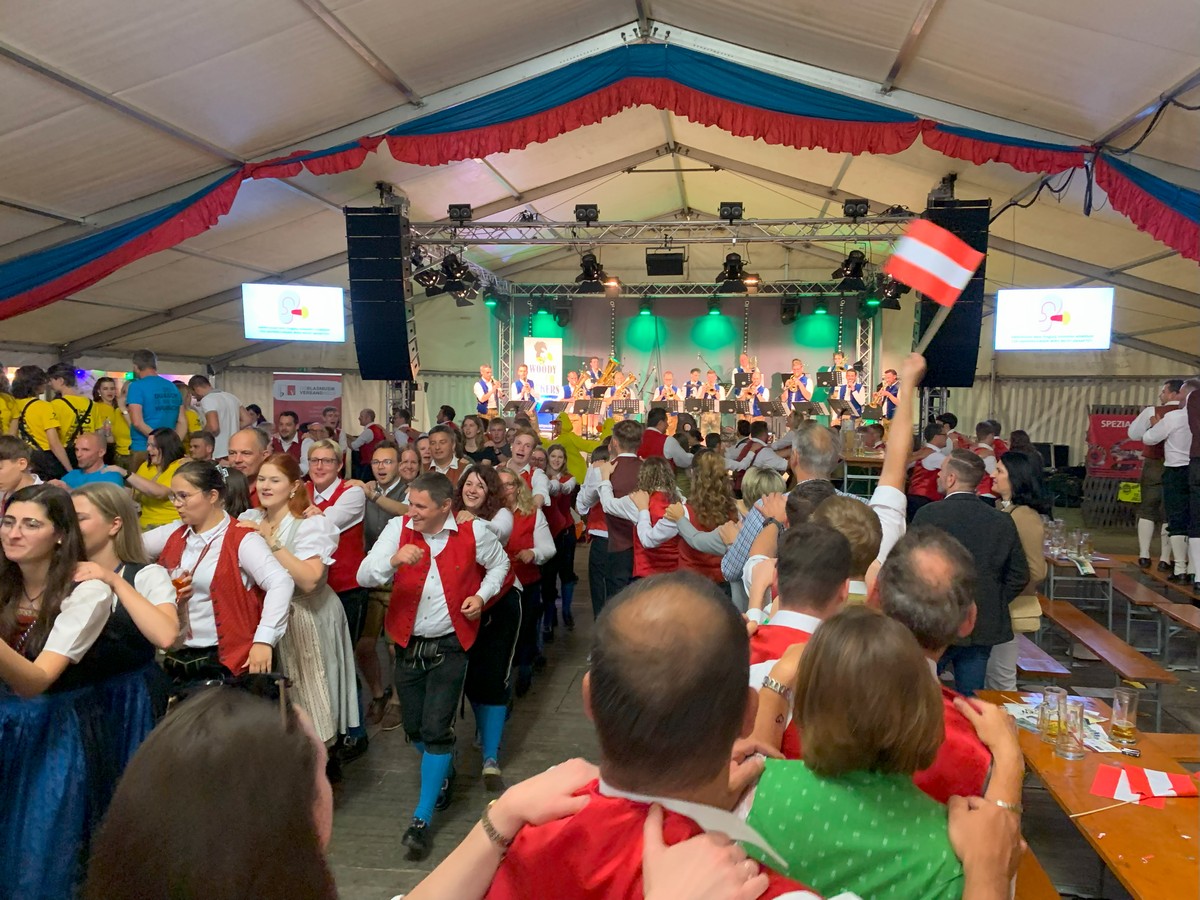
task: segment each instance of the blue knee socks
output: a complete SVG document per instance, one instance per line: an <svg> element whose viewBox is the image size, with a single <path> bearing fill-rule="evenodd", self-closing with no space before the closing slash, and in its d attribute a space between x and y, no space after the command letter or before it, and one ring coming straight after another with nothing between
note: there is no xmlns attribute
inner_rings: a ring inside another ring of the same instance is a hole
<svg viewBox="0 0 1200 900"><path fill-rule="evenodd" d="M498 760L500 746L507 715L507 707L502 705L480 705L475 708L476 718L480 733L482 755L485 760L490 759Z"/></svg>
<svg viewBox="0 0 1200 900"><path fill-rule="evenodd" d="M428 823L432 820L435 804L443 782L451 768L452 757L450 753L438 754L423 752L421 764L421 779L418 803L413 816Z"/></svg>
<svg viewBox="0 0 1200 900"><path fill-rule="evenodd" d="M572 582L563 584L562 588L561 607L564 618L571 615L571 605L573 600L573 596L575 588L575 582Z"/></svg>

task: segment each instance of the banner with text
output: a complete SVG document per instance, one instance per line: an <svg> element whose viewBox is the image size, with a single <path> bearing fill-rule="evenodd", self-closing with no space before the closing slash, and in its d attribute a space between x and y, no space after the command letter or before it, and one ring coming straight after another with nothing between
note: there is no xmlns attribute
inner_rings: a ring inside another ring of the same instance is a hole
<svg viewBox="0 0 1200 900"><path fill-rule="evenodd" d="M1118 414L1090 414L1089 419L1088 434L1087 475L1091 477L1118 478L1128 481L1139 479L1141 474L1143 444L1128 437L1128 427L1137 416Z"/></svg>
<svg viewBox="0 0 1200 900"><path fill-rule="evenodd" d="M322 373L273 373L273 422L284 411L296 412L301 424L319 420L323 409L330 406L336 407L341 415L342 405L342 376L338 374Z"/></svg>
<svg viewBox="0 0 1200 900"><path fill-rule="evenodd" d="M528 377L535 382L534 393L541 399L554 399L560 396L565 379L562 367L562 338L545 338L525 337L523 362L528 368Z"/></svg>

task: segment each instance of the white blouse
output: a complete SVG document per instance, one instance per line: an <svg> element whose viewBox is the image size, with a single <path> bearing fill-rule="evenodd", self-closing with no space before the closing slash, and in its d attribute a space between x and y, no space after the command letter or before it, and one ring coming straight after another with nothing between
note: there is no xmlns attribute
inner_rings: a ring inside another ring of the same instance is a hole
<svg viewBox="0 0 1200 900"><path fill-rule="evenodd" d="M68 596L63 600L43 649L67 657L73 663L78 663L98 638L106 624L112 608L109 602L112 593L102 581L90 580L78 584Z"/></svg>
<svg viewBox="0 0 1200 900"><path fill-rule="evenodd" d="M340 539L340 533L335 523L325 516L315 516L305 519L298 519L290 515L284 519L275 534L295 557L300 560L319 559L327 566L332 565L335 559L334 555ZM239 516L239 521L260 522L265 514L259 509L249 509Z"/></svg>
<svg viewBox="0 0 1200 900"><path fill-rule="evenodd" d="M140 595L156 606L169 605L176 606L176 590L171 581L170 575L165 568L156 564L152 564L144 567L138 571L134 578L133 587ZM120 604L115 592L110 592L111 598L111 608L114 612Z"/></svg>

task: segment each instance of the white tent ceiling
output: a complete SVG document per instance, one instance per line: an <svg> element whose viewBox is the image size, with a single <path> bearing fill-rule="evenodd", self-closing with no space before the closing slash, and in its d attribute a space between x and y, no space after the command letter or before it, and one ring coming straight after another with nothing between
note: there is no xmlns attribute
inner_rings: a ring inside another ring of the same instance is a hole
<svg viewBox="0 0 1200 900"><path fill-rule="evenodd" d="M1023 0L855 0L782 4L765 0L507 0L503 4L461 0L215 0L189 5L158 0L43 0L36 4L5 3L0 29L0 259L12 258L177 200L231 165L360 137L646 34L958 125L1038 139L1129 144L1140 135L1159 96L1184 86L1181 101L1200 103L1200 6L1189 0L1096 0L1087 4L1049 4ZM551 220L568 219L574 202L598 202L603 220L674 218L682 209L712 213L721 199L740 199L754 218L839 215L831 190L919 210L940 176L955 171L959 198L1028 199L1039 180L999 164L977 165L949 159L919 144L894 156L848 155L767 145L643 106L526 149L429 168L397 163L383 147L359 169L336 175L245 182L231 212L206 233L126 267L66 300L3 322L0 341L11 347L60 347L112 356L146 345L175 360L234 356L243 365L297 365L295 346L250 345L242 337L237 285L266 277L345 286L343 205L371 205L380 179L409 195L415 220L441 219L448 202L469 202L501 222L529 209ZM1136 229L1096 192L1096 212L1085 218L1081 175L1059 198L1047 191L1028 209L1009 209L994 224L988 288L1110 281L1119 290L1115 329L1179 362L1200 354L1200 270ZM1200 189L1200 114L1169 107L1135 158L1139 167ZM570 280L578 270L576 256L553 248L491 247L471 253L478 262L517 281ZM765 276L827 272L834 243L816 251L755 244L752 268ZM605 268L640 281L641 247L607 247ZM725 247L693 247L689 279L711 280ZM351 344L305 351L305 364L353 368ZM456 368L460 361L425 359L430 368ZM486 328L486 312L476 308L476 327Z"/></svg>

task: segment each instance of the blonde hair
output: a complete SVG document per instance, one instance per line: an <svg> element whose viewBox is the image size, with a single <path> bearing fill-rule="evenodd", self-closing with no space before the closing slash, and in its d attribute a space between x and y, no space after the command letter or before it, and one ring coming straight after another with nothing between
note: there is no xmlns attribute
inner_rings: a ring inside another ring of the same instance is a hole
<svg viewBox="0 0 1200 900"><path fill-rule="evenodd" d="M319 449L323 449L331 451L337 459L339 470L343 463L342 450L337 442L331 439L322 439L311 444L308 451L308 458L311 459L313 453Z"/></svg>
<svg viewBox="0 0 1200 900"><path fill-rule="evenodd" d="M515 486L511 507L511 511L522 515L532 515L537 508L534 497L529 486L521 475L517 474L506 468L502 468L498 472L503 483L505 474L512 479Z"/></svg>
<svg viewBox="0 0 1200 900"><path fill-rule="evenodd" d="M123 563L144 564L149 562L138 525L138 513L130 492L114 484L102 482L93 482L73 489L71 495L85 497L97 510L103 518L110 522L120 519L121 527L112 539L114 553Z"/></svg>
<svg viewBox="0 0 1200 900"><path fill-rule="evenodd" d="M782 493L786 488L782 477L777 471L763 467L753 466L747 470L742 482L742 499L748 511L755 503L765 495L773 493Z"/></svg>

